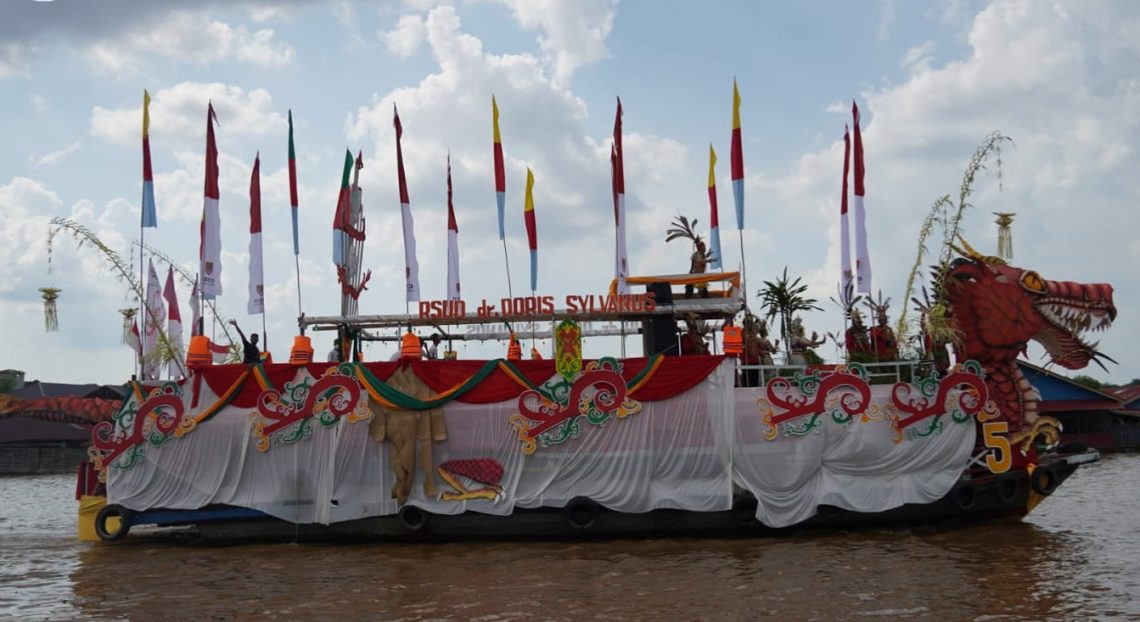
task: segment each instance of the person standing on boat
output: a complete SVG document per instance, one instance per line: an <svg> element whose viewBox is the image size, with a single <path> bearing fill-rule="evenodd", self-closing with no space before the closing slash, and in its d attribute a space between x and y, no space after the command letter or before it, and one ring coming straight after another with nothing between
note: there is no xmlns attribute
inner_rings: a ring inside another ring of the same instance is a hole
<svg viewBox="0 0 1140 622"><path fill-rule="evenodd" d="M248 339L246 337L236 320L230 320L230 324L236 329L243 344L243 364L257 364L260 360L259 335L253 332Z"/></svg>
<svg viewBox="0 0 1140 622"><path fill-rule="evenodd" d="M341 343L338 337L334 342L333 346L328 355L327 360L329 362L341 362Z"/></svg>
<svg viewBox="0 0 1140 622"><path fill-rule="evenodd" d="M431 336L430 343L424 342L425 354L424 358L428 360L438 360L438 346L441 340L440 334L436 333Z"/></svg>
<svg viewBox="0 0 1140 622"><path fill-rule="evenodd" d="M709 351L702 332L697 320L695 316L690 314L685 321L687 328L686 332L681 336L681 355L708 355Z"/></svg>

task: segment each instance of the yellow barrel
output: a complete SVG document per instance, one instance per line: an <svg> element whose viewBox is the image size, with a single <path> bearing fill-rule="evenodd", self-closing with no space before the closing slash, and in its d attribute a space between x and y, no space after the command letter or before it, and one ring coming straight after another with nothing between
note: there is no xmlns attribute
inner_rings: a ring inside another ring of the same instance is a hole
<svg viewBox="0 0 1140 622"><path fill-rule="evenodd" d="M289 363L292 365L305 365L311 363L313 359L314 352L310 337L303 335L299 335L294 337L293 345L291 350Z"/></svg>
<svg viewBox="0 0 1140 622"><path fill-rule="evenodd" d="M213 360L210 351L210 346L209 339L203 335L196 335L191 337L188 349L187 360L187 368L193 368L213 365Z"/></svg>

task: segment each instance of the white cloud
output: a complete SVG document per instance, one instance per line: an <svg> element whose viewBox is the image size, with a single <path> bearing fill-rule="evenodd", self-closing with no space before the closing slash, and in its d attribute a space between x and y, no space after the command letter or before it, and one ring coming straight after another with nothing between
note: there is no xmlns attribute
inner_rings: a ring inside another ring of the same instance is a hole
<svg viewBox="0 0 1140 622"><path fill-rule="evenodd" d="M876 41L882 42L887 40L896 17L896 8L893 0L880 0L880 11L879 22L876 34Z"/></svg>
<svg viewBox="0 0 1140 622"><path fill-rule="evenodd" d="M561 0L498 0L510 8L517 22L525 29L541 29L543 33L538 40L546 61L553 69L553 75L557 83L566 83L578 67L596 62L607 57L606 40L612 29L617 0L584 0L573 2Z"/></svg>
<svg viewBox="0 0 1140 622"><path fill-rule="evenodd" d="M31 54L28 46L15 42L0 42L0 79L19 76L27 76L29 73L29 58Z"/></svg>
<svg viewBox="0 0 1140 622"><path fill-rule="evenodd" d="M31 103L36 112L43 113L49 111L48 100L43 96L32 92L29 97Z"/></svg>
<svg viewBox="0 0 1140 622"><path fill-rule="evenodd" d="M28 161L31 168L35 169L46 166L54 166L68 157L80 149L83 144L78 140L61 149L43 154L34 154L28 157Z"/></svg>
<svg viewBox="0 0 1140 622"><path fill-rule="evenodd" d="M905 54L903 59L900 63L901 67L909 69L912 73L929 69L933 61L932 53L935 47L934 41L927 40L920 44L909 48Z"/></svg>
<svg viewBox="0 0 1140 622"><path fill-rule="evenodd" d="M150 108L152 138L198 145L204 138L207 104L212 101L219 122L218 137L221 142L228 136L256 136L282 131L287 125L286 118L274 109L272 98L266 89L255 89L246 91L239 87L218 83L183 82L153 93ZM141 129L142 109L140 92L138 108L107 109L97 105L92 111L90 132L94 135L118 142L138 141Z"/></svg>
<svg viewBox="0 0 1140 622"><path fill-rule="evenodd" d="M425 39L426 35L426 26L424 20L418 15L406 14L401 16L393 29L381 34L389 53L402 58L409 57L417 51Z"/></svg>
<svg viewBox="0 0 1140 622"><path fill-rule="evenodd" d="M202 65L233 59L264 67L278 67L288 64L294 56L294 50L289 44L275 40L273 29L250 31L244 26L234 27L226 23L210 19L205 12L175 11L147 27L95 41L87 50L87 57L97 68L112 73L136 72L146 60L153 57Z"/></svg>
<svg viewBox="0 0 1140 622"><path fill-rule="evenodd" d="M480 40L462 31L454 8L442 7L432 10L425 20L426 40L440 69L414 85L376 96L370 106L360 108L349 120L346 129L351 141L371 140L376 146L361 175L366 207L382 206L367 226L393 242L368 251L366 266L403 266L399 236L399 212L385 208L396 198L392 103L398 104L404 131L403 148L418 241L422 288L427 299L441 296L445 236L432 234L444 231L444 183L446 151L451 150L465 289L475 297L506 295L502 248L498 239L491 181L491 94L497 96L507 172L507 233L516 296L527 289L526 239L520 218L526 167L531 167L536 175L535 195L540 253L539 288L554 295L599 291L612 278L612 261L601 251L597 262L575 263L574 271L565 269L584 245L607 247L613 244L608 133L597 140L586 135L583 125L587 119L586 103L557 83L544 61L528 55L486 53ZM678 194L697 201L706 193L699 183L688 193L679 192L675 182L688 167L686 147L672 139L627 132L625 142L631 263L639 273L675 272L688 249L659 248L665 226L679 207ZM401 289L402 272L390 269L373 273L372 290L381 292ZM376 309L390 302L368 292L362 303Z"/></svg>
<svg viewBox="0 0 1140 622"><path fill-rule="evenodd" d="M1140 60L1140 7L1110 3L1085 4L996 1L977 14L969 31L970 55L938 66L926 57L925 44L912 51L911 76L901 84L875 89L863 96L863 136L866 149L868 225L875 285L897 300L892 313L897 316L906 273L913 261L918 228L934 199L946 192L956 197L963 170L973 150L987 133L998 128L1016 141L1002 152L1003 190L995 183L996 162L977 179L973 205L963 222L966 237L979 249L993 248L997 237L991 211L1014 211L1015 264L1037 270L1047 279L1114 283L1121 314L1110 340L1121 345L1140 339L1140 323L1128 317L1128 309L1140 307L1140 288L1134 264L1119 261L1119 248L1135 248L1132 210L1140 201L1140 190L1126 181L1140 165L1134 146L1140 139L1140 121L1132 113L1140 102L1134 68ZM790 173L773 177L757 172L748 173L748 197L763 196L782 232L773 253L762 250L749 258L770 266L796 254L792 246L812 243L812 228L826 233L827 262L817 267L802 264L790 270L808 275L813 296L826 301L838 279L837 198L842 159L841 143L835 141L822 150L802 156ZM1140 357L1109 347L1125 370L1140 368Z"/></svg>

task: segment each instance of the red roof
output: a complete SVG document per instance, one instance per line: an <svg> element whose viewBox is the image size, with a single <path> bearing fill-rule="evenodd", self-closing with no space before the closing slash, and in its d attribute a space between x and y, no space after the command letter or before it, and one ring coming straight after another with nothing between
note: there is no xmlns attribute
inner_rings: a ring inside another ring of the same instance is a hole
<svg viewBox="0 0 1140 622"><path fill-rule="evenodd" d="M1140 384L1123 387L1108 390L1112 393L1112 394L1124 403L1128 403L1140 397Z"/></svg>

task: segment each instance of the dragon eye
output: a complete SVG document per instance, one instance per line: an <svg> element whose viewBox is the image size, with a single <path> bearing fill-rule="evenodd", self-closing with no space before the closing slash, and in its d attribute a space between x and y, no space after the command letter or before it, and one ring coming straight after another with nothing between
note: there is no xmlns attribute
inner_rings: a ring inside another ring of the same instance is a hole
<svg viewBox="0 0 1140 622"><path fill-rule="evenodd" d="M1045 282L1035 271L1025 271L1021 276L1020 281L1021 285L1027 290L1039 293L1045 293Z"/></svg>

